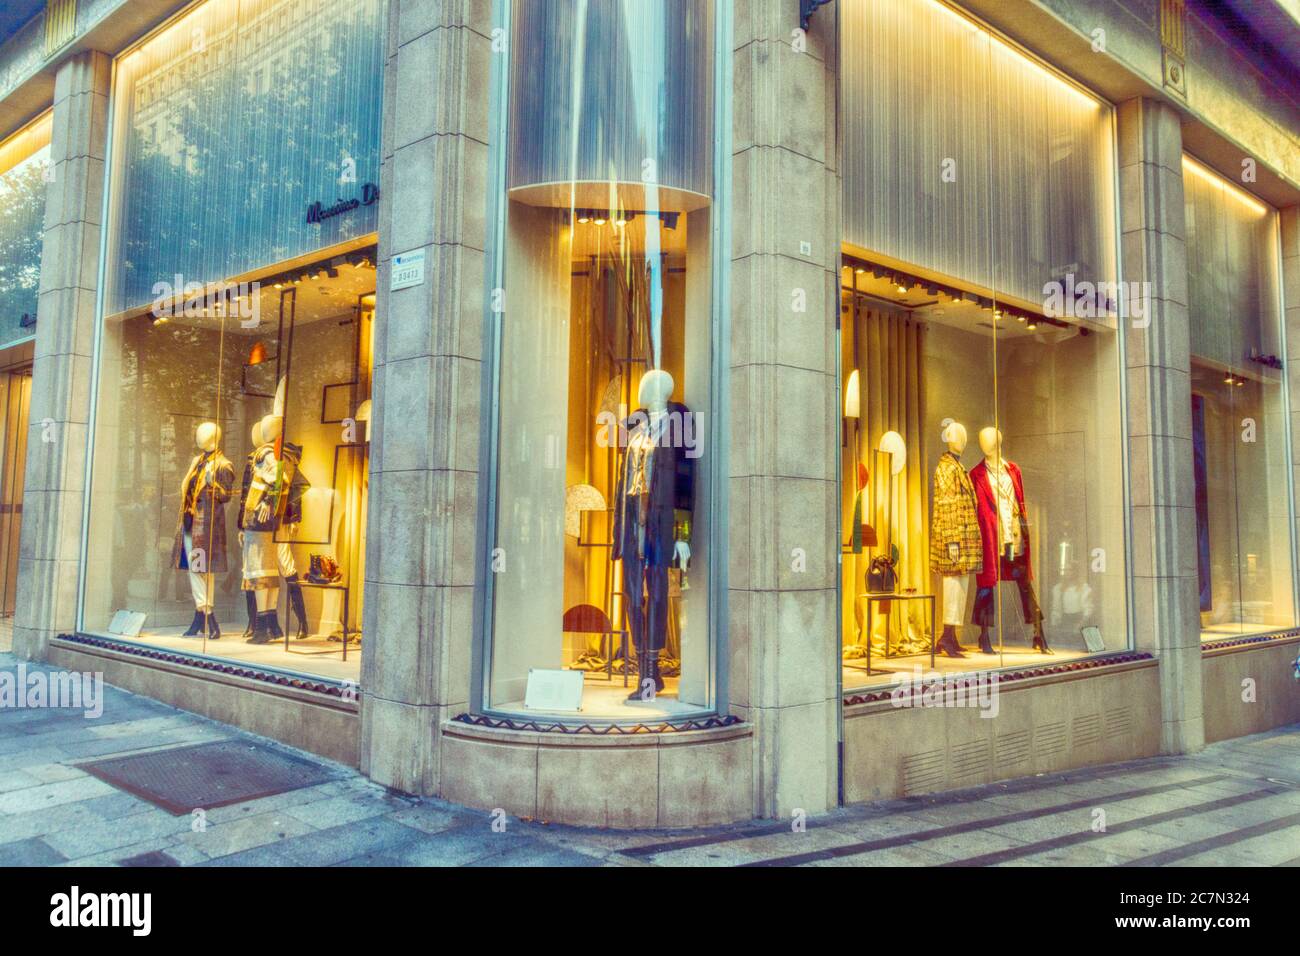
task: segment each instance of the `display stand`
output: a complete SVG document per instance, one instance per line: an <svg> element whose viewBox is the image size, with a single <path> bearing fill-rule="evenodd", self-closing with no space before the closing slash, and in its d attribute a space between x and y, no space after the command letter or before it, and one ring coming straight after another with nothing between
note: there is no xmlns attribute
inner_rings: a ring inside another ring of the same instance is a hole
<svg viewBox="0 0 1300 956"><path fill-rule="evenodd" d="M924 601L929 603L929 636L931 669L935 667L936 653L934 637L935 619L935 595L927 594L884 592L866 592L859 595L857 599L866 601L866 642L867 650L865 671L868 676L885 675L893 672L873 670L871 644L873 611L875 604L887 601ZM889 617L886 616L885 657L889 660ZM844 666L855 667L855 665L846 662Z"/></svg>
<svg viewBox="0 0 1300 956"><path fill-rule="evenodd" d="M350 609L350 588L347 584L331 583L318 583L300 579L299 585L304 588L312 588L324 591L341 591L343 596L342 621L342 660L346 662L349 641L351 633L349 629ZM333 648L316 651L294 650L291 646L288 630L286 630L284 640L286 652L300 655L317 656L335 653Z"/></svg>

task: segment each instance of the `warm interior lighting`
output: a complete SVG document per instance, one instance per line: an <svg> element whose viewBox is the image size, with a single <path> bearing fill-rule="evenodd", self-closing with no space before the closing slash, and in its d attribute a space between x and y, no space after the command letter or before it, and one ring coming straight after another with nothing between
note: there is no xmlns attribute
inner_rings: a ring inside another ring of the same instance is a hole
<svg viewBox="0 0 1300 956"><path fill-rule="evenodd" d="M1269 207L1258 201L1248 192L1230 180L1194 159L1189 154L1183 153L1183 166L1185 171L1190 171L1210 184L1226 191L1259 215L1265 215L1270 211Z"/></svg>

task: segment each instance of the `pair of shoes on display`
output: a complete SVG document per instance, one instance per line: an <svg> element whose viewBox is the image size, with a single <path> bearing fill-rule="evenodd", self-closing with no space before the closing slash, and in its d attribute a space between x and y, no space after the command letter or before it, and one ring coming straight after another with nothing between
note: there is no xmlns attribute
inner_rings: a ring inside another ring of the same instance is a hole
<svg viewBox="0 0 1300 956"><path fill-rule="evenodd" d="M214 612L205 613L201 611L196 611L192 623L182 636L187 637L203 637L206 629L207 640L218 640L222 636Z"/></svg>
<svg viewBox="0 0 1300 956"><path fill-rule="evenodd" d="M1049 656L1055 654L1048 645L1040 625L1037 625L1033 640L1033 648L1041 654ZM980 652L987 654L994 654L998 652L991 645L987 629L982 629L980 636Z"/></svg>
<svg viewBox="0 0 1300 956"><path fill-rule="evenodd" d="M333 584L342 581L342 574L336 561L327 555L312 554L310 558L310 568L306 577L308 581L317 584Z"/></svg>

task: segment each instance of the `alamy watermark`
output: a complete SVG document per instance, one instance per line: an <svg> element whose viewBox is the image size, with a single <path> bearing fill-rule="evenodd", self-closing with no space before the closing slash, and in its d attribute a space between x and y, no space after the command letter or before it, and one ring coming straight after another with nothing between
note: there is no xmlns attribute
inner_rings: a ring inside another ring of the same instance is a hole
<svg viewBox="0 0 1300 956"><path fill-rule="evenodd" d="M943 675L936 672L924 673L920 665L914 665L912 675L903 675L899 685L890 694L892 705L897 708L971 708L980 710L980 718L995 718L999 711L998 675L993 673L955 674Z"/></svg>
<svg viewBox="0 0 1300 956"><path fill-rule="evenodd" d="M632 435L643 428L647 428L656 446L684 449L684 457L696 459L703 455L703 425L700 413L675 409L648 412L640 410L628 414L626 405L620 404L618 412L602 411L596 416L598 446L604 448L627 448Z"/></svg>
<svg viewBox="0 0 1300 956"><path fill-rule="evenodd" d="M1151 284L1147 282L1122 282L1078 280L1072 271L1061 279L1049 281L1042 286L1044 314L1050 318L1077 318L1098 319L1114 314L1130 319L1134 328L1146 328L1150 322Z"/></svg>
<svg viewBox="0 0 1300 956"><path fill-rule="evenodd" d="M254 328L260 325L261 286L259 281L232 283L224 282L206 285L195 281L186 282L181 274L176 274L171 281L163 280L154 284L151 290L153 297L151 313L155 319L167 319L175 317L200 318L237 318L242 328Z"/></svg>
<svg viewBox="0 0 1300 956"><path fill-rule="evenodd" d="M52 708L81 710L85 719L99 718L103 712L103 673L92 672L28 670L27 664L20 662L14 672L0 670L0 709Z"/></svg>

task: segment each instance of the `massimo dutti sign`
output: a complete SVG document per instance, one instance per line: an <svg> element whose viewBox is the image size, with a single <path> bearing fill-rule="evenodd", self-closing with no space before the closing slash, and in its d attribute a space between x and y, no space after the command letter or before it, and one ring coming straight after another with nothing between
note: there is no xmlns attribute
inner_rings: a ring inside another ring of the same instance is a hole
<svg viewBox="0 0 1300 956"><path fill-rule="evenodd" d="M362 188L361 196L345 200L340 200L328 207L324 206L322 202L317 201L309 205L306 218L307 224L322 223L328 219L344 214L363 206L369 206L375 204L379 198L379 187L373 183L365 183Z"/></svg>

